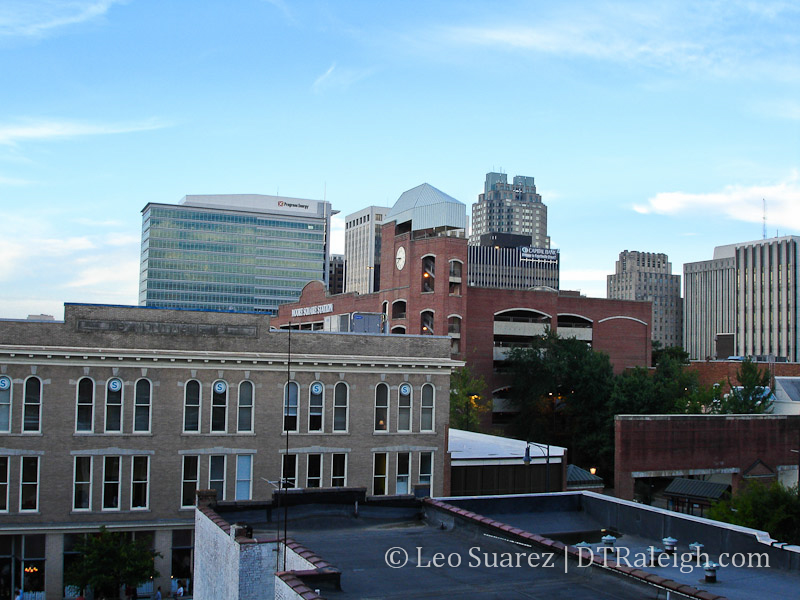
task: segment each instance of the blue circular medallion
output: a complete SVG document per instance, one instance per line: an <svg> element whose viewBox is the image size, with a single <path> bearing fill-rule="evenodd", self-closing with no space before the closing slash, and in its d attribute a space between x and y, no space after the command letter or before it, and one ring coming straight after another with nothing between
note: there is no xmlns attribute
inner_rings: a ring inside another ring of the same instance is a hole
<svg viewBox="0 0 800 600"><path fill-rule="evenodd" d="M9 377L3 376L4 377L0 377L0 390L4 391L10 389L11 385L11 381Z"/></svg>
<svg viewBox="0 0 800 600"><path fill-rule="evenodd" d="M322 385L319 383L315 383L311 385L311 390L313 394L318 395L322 393Z"/></svg>
<svg viewBox="0 0 800 600"><path fill-rule="evenodd" d="M409 384L405 383L400 385L400 393L403 395L410 395L411 391L411 387Z"/></svg>
<svg viewBox="0 0 800 600"><path fill-rule="evenodd" d="M117 392L121 390L122 388L122 383L120 379L115 378L108 381L108 387L109 391L113 392Z"/></svg>
<svg viewBox="0 0 800 600"><path fill-rule="evenodd" d="M225 393L226 389L226 383L222 381L217 381L214 385L214 391L219 394Z"/></svg>

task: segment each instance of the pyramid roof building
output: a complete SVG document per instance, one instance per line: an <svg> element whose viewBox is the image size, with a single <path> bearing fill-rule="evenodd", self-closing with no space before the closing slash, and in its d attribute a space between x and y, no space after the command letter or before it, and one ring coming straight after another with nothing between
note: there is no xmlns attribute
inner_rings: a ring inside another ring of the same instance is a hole
<svg viewBox="0 0 800 600"><path fill-rule="evenodd" d="M424 183L403 193L399 198L386 217L384 221L394 221L399 224L411 221L411 229L415 231L429 229L466 229L467 224L466 205L427 183Z"/></svg>

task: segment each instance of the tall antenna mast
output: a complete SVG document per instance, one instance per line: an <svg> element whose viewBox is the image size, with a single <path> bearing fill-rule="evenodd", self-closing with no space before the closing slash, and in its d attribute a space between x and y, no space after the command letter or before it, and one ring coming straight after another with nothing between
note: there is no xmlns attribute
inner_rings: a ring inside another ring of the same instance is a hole
<svg viewBox="0 0 800 600"><path fill-rule="evenodd" d="M762 215L763 223L763 239L766 239L767 235L767 227L766 206L766 202L764 198L762 198L762 209L763 217Z"/></svg>

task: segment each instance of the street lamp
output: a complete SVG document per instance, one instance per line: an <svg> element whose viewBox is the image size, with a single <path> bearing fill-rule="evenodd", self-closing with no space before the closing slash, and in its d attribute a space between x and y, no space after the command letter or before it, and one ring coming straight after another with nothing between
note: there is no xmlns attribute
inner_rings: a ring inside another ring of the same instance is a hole
<svg viewBox="0 0 800 600"><path fill-rule="evenodd" d="M526 465L530 465L531 461L531 456L530 449L531 445L536 446L542 452L546 459L546 471L545 476L546 480L545 485L545 492L550 493L550 444L543 445L533 442L526 441L526 447L523 461ZM545 446L546 448L546 455L545 452Z"/></svg>

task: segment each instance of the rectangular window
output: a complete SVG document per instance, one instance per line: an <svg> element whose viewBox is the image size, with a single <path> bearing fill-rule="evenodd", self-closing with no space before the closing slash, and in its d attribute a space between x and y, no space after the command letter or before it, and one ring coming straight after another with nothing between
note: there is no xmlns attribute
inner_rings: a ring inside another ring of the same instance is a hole
<svg viewBox="0 0 800 600"><path fill-rule="evenodd" d="M428 485L432 492L433 452L421 452L420 455L419 478L419 485Z"/></svg>
<svg viewBox="0 0 800 600"><path fill-rule="evenodd" d="M406 494L410 493L410 452L399 452L397 455L397 463L396 494Z"/></svg>
<svg viewBox="0 0 800 600"><path fill-rule="evenodd" d="M293 454L284 454L282 458L282 487L287 488L292 488L296 487L296 477L297 455Z"/></svg>
<svg viewBox="0 0 800 600"><path fill-rule="evenodd" d="M121 457L117 456L104 456L103 477L103 510L119 510L120 506Z"/></svg>
<svg viewBox="0 0 800 600"><path fill-rule="evenodd" d="M8 512L8 508L9 472L9 457L5 456L0 456L0 512Z"/></svg>
<svg viewBox="0 0 800 600"><path fill-rule="evenodd" d="M31 377L26 381L25 386L23 417L23 432L29 432L36 433L40 432L41 387L41 381L35 377Z"/></svg>
<svg viewBox="0 0 800 600"><path fill-rule="evenodd" d="M387 493L386 487L387 469L387 453L374 453L373 478L373 495L386 495Z"/></svg>
<svg viewBox="0 0 800 600"><path fill-rule="evenodd" d="M137 509L147 509L149 505L149 456L134 456L132 463L131 507L132 510Z"/></svg>
<svg viewBox="0 0 800 600"><path fill-rule="evenodd" d="M21 461L20 494L20 511L38 511L39 476L39 457L35 456L22 456Z"/></svg>
<svg viewBox="0 0 800 600"><path fill-rule="evenodd" d="M0 376L0 431L5 433L10 432L11 418L11 395L12 384L11 379L6 376Z"/></svg>
<svg viewBox="0 0 800 600"><path fill-rule="evenodd" d="M88 456L76 456L74 462L74 482L73 505L73 510L91 510L91 486L92 464L92 457Z"/></svg>
<svg viewBox="0 0 800 600"><path fill-rule="evenodd" d="M134 418L134 432L145 433L150 431L151 421L150 417L151 413L151 382L145 379L141 379L136 382L135 393Z"/></svg>
<svg viewBox="0 0 800 600"><path fill-rule="evenodd" d="M307 483L306 487L311 488L316 488L321 487L322 473L322 454L307 454Z"/></svg>
<svg viewBox="0 0 800 600"><path fill-rule="evenodd" d="M237 424L237 432L253 432L253 384L248 381L243 381L239 387L239 398Z"/></svg>
<svg viewBox="0 0 800 600"><path fill-rule="evenodd" d="M334 487L346 487L346 475L347 455L343 453L337 453L332 455L332 474L331 485Z"/></svg>
<svg viewBox="0 0 800 600"><path fill-rule="evenodd" d="M252 455L238 455L236 469L236 483L235 500L247 500L251 499L252 487Z"/></svg>
<svg viewBox="0 0 800 600"><path fill-rule="evenodd" d="M209 468L209 488L217 491L217 500L225 500L225 483L226 457L223 455L214 455L210 457Z"/></svg>
<svg viewBox="0 0 800 600"><path fill-rule="evenodd" d="M200 410L201 392L200 383L195 380L186 381L185 389L184 412L184 432L200 432Z"/></svg>
<svg viewBox="0 0 800 600"><path fill-rule="evenodd" d="M426 384L422 387L421 410L421 414L420 431L434 431L434 387L430 384Z"/></svg>
<svg viewBox="0 0 800 600"><path fill-rule="evenodd" d="M111 378L106 384L105 430L108 433L118 433L122 431L123 397L123 384L121 380L117 378Z"/></svg>
<svg viewBox="0 0 800 600"><path fill-rule="evenodd" d="M194 507L195 503L196 491L199 486L199 456L183 455L182 478L181 507Z"/></svg>

